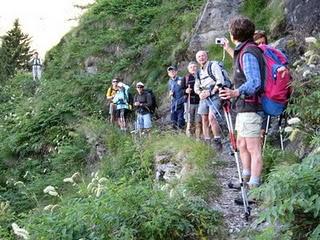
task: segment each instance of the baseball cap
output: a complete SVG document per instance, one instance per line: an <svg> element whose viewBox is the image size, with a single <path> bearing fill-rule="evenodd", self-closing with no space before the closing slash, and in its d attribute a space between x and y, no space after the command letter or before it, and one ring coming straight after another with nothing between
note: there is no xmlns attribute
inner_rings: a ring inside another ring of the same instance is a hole
<svg viewBox="0 0 320 240"><path fill-rule="evenodd" d="M136 85L136 87L140 86L144 87L144 84L142 82L138 82Z"/></svg>
<svg viewBox="0 0 320 240"><path fill-rule="evenodd" d="M171 67L170 65L167 69L167 71L173 71L171 70L177 71L177 68L176 67L171 65Z"/></svg>

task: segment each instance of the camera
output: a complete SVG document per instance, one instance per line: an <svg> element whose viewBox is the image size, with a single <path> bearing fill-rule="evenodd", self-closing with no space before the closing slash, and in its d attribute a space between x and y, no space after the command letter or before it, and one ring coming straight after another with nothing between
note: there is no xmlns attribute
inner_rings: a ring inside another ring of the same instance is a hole
<svg viewBox="0 0 320 240"><path fill-rule="evenodd" d="M222 45L226 42L225 41L224 38L216 38L215 40L215 44Z"/></svg>

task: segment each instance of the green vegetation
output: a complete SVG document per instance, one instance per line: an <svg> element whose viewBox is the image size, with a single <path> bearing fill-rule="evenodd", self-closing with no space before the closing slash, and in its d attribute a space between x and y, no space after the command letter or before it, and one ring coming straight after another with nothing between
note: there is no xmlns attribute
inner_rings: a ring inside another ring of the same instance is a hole
<svg viewBox="0 0 320 240"><path fill-rule="evenodd" d="M1 62L0 71L0 83L3 83L7 79L15 75L18 70L27 70L30 68L28 62L32 56L32 52L30 49L31 36L30 38L28 34L23 33L18 19L16 19L13 24L13 28L6 33L2 38L0 50L0 64Z"/></svg>
<svg viewBox="0 0 320 240"><path fill-rule="evenodd" d="M320 180L320 160L319 156L312 156L306 159L300 164L295 164L285 167L278 167L277 171L272 172L268 179L268 184L265 184L256 191L257 196L263 199L263 206L264 210L260 217L260 222L266 220L274 224L281 224L280 229L274 226L274 227L266 229L259 239L269 239L273 235L273 239L319 239L320 233L319 228L320 230L320 200L319 196ZM262 236L267 236L266 232L270 233L269 238L262 238Z"/></svg>
<svg viewBox="0 0 320 240"><path fill-rule="evenodd" d="M138 80L143 81L160 93L165 90L166 74L163 70L169 64L179 62L186 51L189 35L203 1L149 1L143 0L127 1L100 0L90 8L82 19L80 25L69 33L46 56L46 72L39 86L32 83L30 74L21 72L1 85L0 110L1 123L0 136L0 239L15 239L12 226L14 222L28 231L31 239L205 239L212 237L223 239L224 229L220 227L222 220L220 214L210 208L204 200L219 193L219 189L212 173L215 163L213 153L203 144L197 142L197 147L202 153L198 156L191 150L195 143L183 136L179 136L179 144L175 144L176 138L158 135L155 139L136 141L129 136L121 134L117 129L107 125L100 110L104 102L104 92L113 76L117 76L129 83ZM185 157L194 170L181 181L174 181L167 186L155 181L154 158L158 151L166 151L171 144L176 145L169 149L176 154L182 149L186 149ZM93 56L98 69L97 75L91 75L85 72L85 61ZM90 172L98 172L91 176Z"/></svg>
<svg viewBox="0 0 320 240"><path fill-rule="evenodd" d="M264 30L268 33L269 36L274 37L279 37L280 32L274 31L278 28L283 24L284 18L284 8L282 0L246 0L243 5L241 10L242 14L247 16L251 18L255 23L257 29Z"/></svg>

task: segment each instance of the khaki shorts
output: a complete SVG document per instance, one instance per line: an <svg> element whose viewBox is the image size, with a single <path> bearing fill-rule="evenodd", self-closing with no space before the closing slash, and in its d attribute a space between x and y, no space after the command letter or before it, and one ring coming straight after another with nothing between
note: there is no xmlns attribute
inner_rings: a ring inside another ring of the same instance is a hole
<svg viewBox="0 0 320 240"><path fill-rule="evenodd" d="M237 134L241 137L260 137L260 133L262 122L262 117L258 114L254 112L247 112L245 113L238 113L236 119L235 130L236 128Z"/></svg>

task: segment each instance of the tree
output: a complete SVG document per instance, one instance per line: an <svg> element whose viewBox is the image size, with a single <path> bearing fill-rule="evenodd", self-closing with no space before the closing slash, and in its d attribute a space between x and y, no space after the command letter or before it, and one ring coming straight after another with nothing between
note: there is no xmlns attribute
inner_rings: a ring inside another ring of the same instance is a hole
<svg viewBox="0 0 320 240"><path fill-rule="evenodd" d="M30 49L31 36L30 38L28 34L23 33L18 19L16 19L13 24L13 28L6 33L6 35L2 36L2 45L0 49L0 61L1 65L0 72L0 77L3 79L11 77L19 70L28 70L29 68L28 62L32 56L32 52Z"/></svg>

